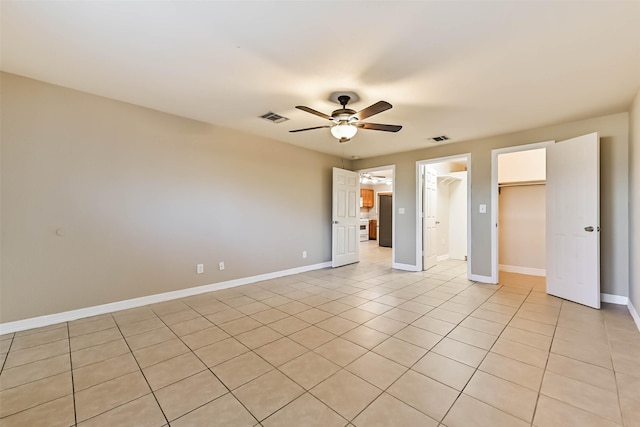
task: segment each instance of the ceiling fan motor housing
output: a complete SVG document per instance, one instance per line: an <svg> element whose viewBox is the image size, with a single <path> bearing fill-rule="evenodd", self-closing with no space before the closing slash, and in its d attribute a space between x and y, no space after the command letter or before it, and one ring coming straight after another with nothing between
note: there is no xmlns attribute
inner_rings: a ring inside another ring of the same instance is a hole
<svg viewBox="0 0 640 427"><path fill-rule="evenodd" d="M332 120L341 122L343 121L347 122L357 120L357 118L353 117L352 117L356 112L356 111L349 109L337 109L339 110L335 110L332 114Z"/></svg>

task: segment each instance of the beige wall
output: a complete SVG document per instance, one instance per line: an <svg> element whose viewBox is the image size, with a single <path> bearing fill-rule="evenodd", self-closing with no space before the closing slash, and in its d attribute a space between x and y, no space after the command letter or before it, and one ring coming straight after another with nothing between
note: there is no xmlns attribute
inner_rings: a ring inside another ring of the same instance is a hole
<svg viewBox="0 0 640 427"><path fill-rule="evenodd" d="M546 148L539 149L520 151L508 153L503 153L498 155L498 183L508 183L525 182L546 181Z"/></svg>
<svg viewBox="0 0 640 427"><path fill-rule="evenodd" d="M491 149L554 140L558 141L593 132L599 132L601 140L601 292L626 296L628 292L629 275L628 202L629 198L628 161L629 147L628 143L629 116L626 112L509 134L390 155L354 161L355 169L373 168L382 165L396 164L396 209L404 207L406 214L396 216L396 233L395 262L416 265L416 161L467 153L471 153L470 177L471 181L471 261L472 273L481 276L491 276ZM478 213L478 204L487 204L487 214ZM455 138L455 129L451 129L450 134Z"/></svg>
<svg viewBox="0 0 640 427"><path fill-rule="evenodd" d="M636 311L640 310L640 90L636 96L631 108L630 117L630 124L631 134L630 138L629 163L630 176L629 178L630 188L629 192L630 196L629 210L630 226L630 264L629 297Z"/></svg>
<svg viewBox="0 0 640 427"><path fill-rule="evenodd" d="M338 158L269 140L9 74L2 74L1 185L2 255L0 323L22 319L318 263L330 261L331 167L342 165ZM205 274L195 275L196 263L205 263ZM218 272L217 261L225 261L227 269ZM307 250L309 258L302 260L302 250Z"/></svg>
<svg viewBox="0 0 640 427"><path fill-rule="evenodd" d="M545 234L546 230L546 198L545 185L526 185L522 186L505 186L500 189L499 200L499 234L499 264L514 267L522 267L541 270L546 270Z"/></svg>

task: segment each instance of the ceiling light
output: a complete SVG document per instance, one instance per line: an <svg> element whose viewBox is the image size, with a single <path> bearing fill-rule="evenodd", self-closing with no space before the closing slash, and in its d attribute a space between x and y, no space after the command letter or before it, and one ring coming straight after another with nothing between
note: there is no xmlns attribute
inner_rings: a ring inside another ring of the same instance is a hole
<svg viewBox="0 0 640 427"><path fill-rule="evenodd" d="M346 142L350 140L357 132L357 127L350 124L346 121L341 121L340 123L334 126L330 129L333 136L342 142Z"/></svg>

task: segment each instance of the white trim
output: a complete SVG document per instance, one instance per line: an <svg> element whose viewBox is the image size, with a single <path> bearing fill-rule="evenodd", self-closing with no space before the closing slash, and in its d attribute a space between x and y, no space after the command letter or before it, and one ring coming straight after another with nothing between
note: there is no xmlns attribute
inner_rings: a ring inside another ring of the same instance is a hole
<svg viewBox="0 0 640 427"><path fill-rule="evenodd" d="M437 260L438 262L441 261L448 260L449 258L449 254L445 254L443 255L437 256Z"/></svg>
<svg viewBox="0 0 640 427"><path fill-rule="evenodd" d="M414 272L418 272L422 270L418 267L419 266L414 265L399 263L392 262L392 268L402 270Z"/></svg>
<svg viewBox="0 0 640 427"><path fill-rule="evenodd" d="M496 149L491 150L491 198L490 202L491 210L491 220L490 224L491 230L491 265L492 283L498 283L498 229L497 225L498 221L498 155L508 153L544 148L555 143L555 139L543 142L519 145Z"/></svg>
<svg viewBox="0 0 640 427"><path fill-rule="evenodd" d="M542 269L526 267L507 265L499 264L499 270L506 272L516 273L528 275L539 276L546 277L546 270Z"/></svg>
<svg viewBox="0 0 640 427"><path fill-rule="evenodd" d="M628 297L624 296L616 295L612 294L600 293L601 301L602 302L615 304L622 305L627 305L629 301Z"/></svg>
<svg viewBox="0 0 640 427"><path fill-rule="evenodd" d="M639 331L640 331L640 316L633 305L630 299L627 305L627 306L632 317Z"/></svg>
<svg viewBox="0 0 640 427"><path fill-rule="evenodd" d="M471 274L468 278L469 280L478 282L483 283L493 284L497 284L497 280L495 282L491 276L485 276L481 275Z"/></svg>
<svg viewBox="0 0 640 427"><path fill-rule="evenodd" d="M466 159L467 165L467 276L468 280L474 280L472 277L472 262L471 235L472 231L471 224L471 200L472 194L471 190L472 172L471 153L464 153L460 154L430 159L416 161L416 247L416 265L417 271L422 271L423 265L423 235L423 223L421 215L422 205L422 192L423 194L421 175L421 167L426 165L439 163L462 158Z"/></svg>
<svg viewBox="0 0 640 427"><path fill-rule="evenodd" d="M0 334L3 334L41 327L78 319L142 306L200 294L234 287L290 275L297 274L319 269L331 267L331 262L324 262L280 271L242 278L174 291L126 300L90 307L16 321L0 324Z"/></svg>

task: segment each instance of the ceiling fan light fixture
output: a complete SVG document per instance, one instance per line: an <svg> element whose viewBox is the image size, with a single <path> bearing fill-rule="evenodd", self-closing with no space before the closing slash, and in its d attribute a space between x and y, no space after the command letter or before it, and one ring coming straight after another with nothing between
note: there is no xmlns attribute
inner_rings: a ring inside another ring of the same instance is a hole
<svg viewBox="0 0 640 427"><path fill-rule="evenodd" d="M391 104L385 101L379 101L357 112L347 107L347 105L352 98L348 95L342 94L338 96L338 100L342 108L335 110L329 115L305 106L295 106L298 109L330 121L331 125L318 126L300 129L291 130L288 132L299 132L323 128L330 128L332 135L341 143L349 142L356 135L358 128L380 131L393 132L398 132L403 126L363 122L362 120L392 108Z"/></svg>
<svg viewBox="0 0 640 427"><path fill-rule="evenodd" d="M330 128L332 134L335 138L340 140L341 142L345 142L351 139L357 132L357 126L352 125L345 121L341 121L340 123Z"/></svg>

